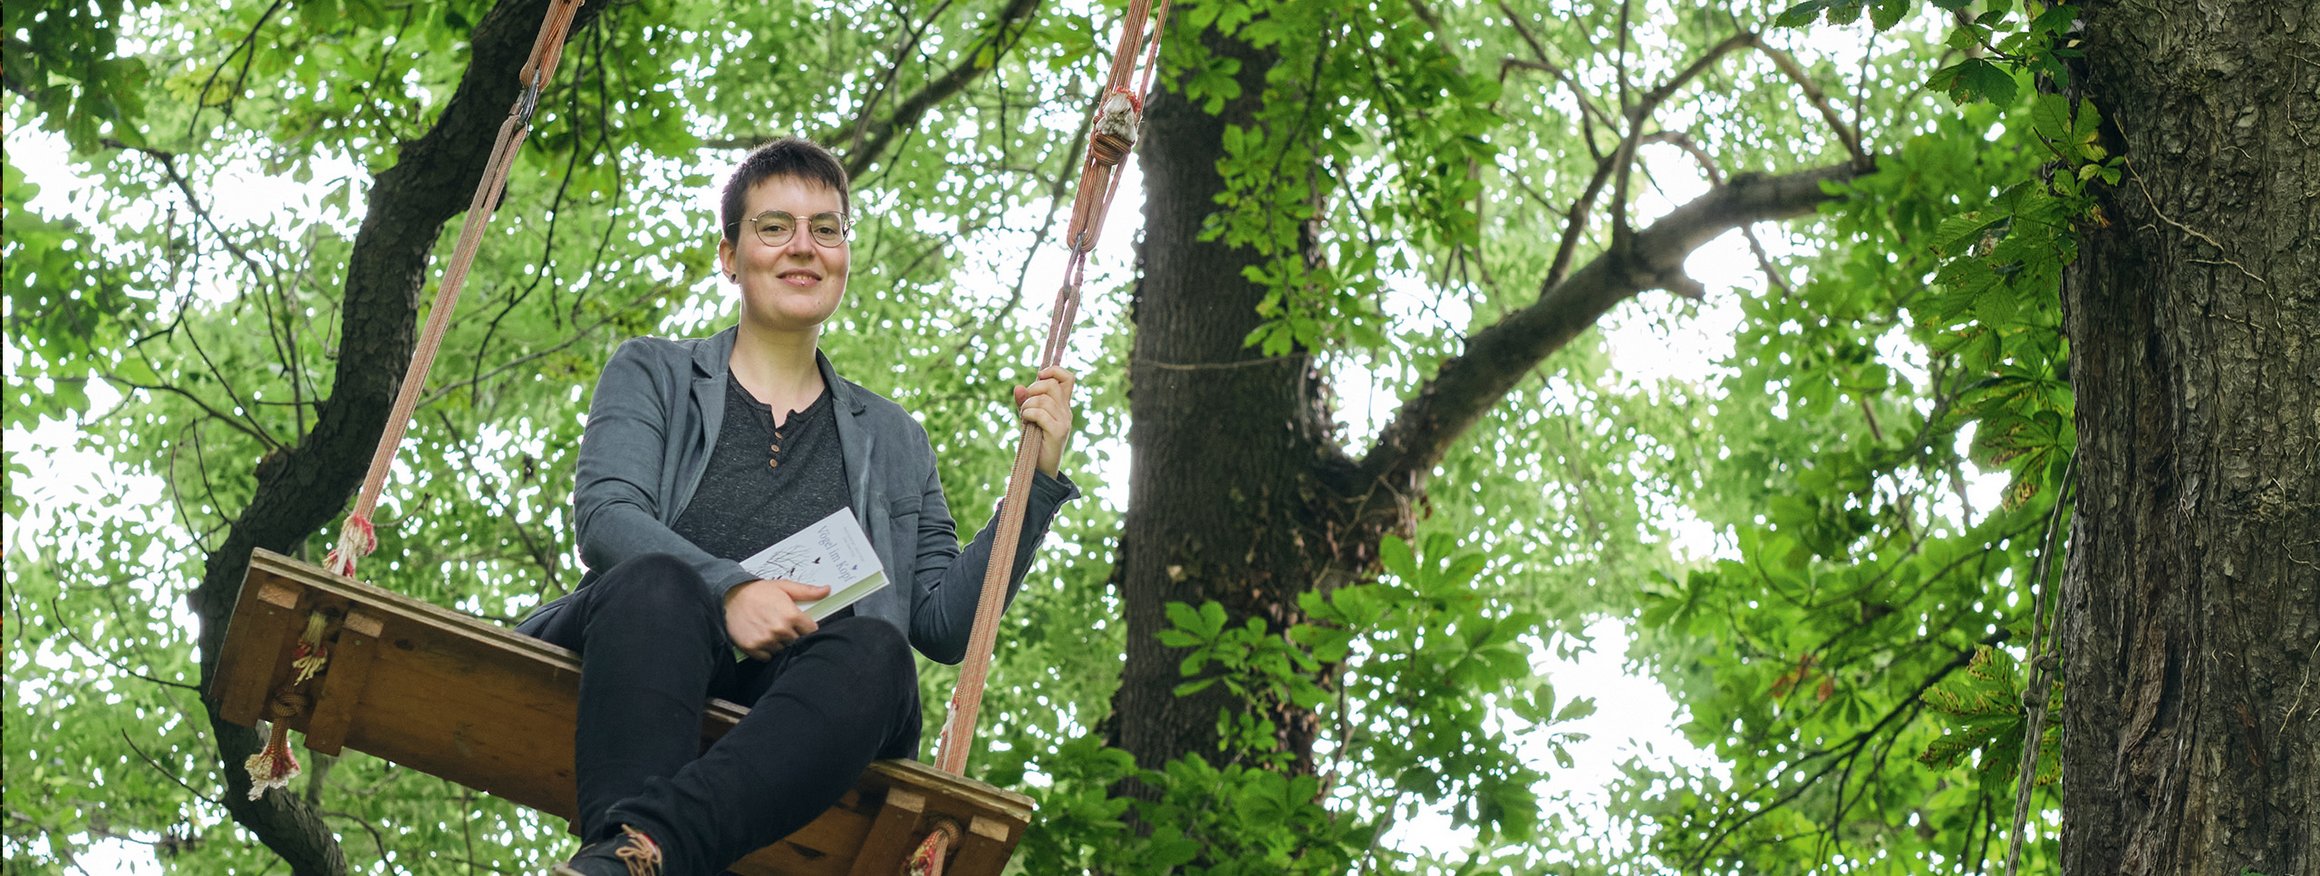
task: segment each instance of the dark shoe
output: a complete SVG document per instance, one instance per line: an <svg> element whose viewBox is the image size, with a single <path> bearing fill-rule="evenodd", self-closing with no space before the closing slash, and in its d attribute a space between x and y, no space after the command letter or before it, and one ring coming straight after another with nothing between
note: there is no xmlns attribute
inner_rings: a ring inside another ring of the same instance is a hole
<svg viewBox="0 0 2320 876"><path fill-rule="evenodd" d="M662 855L656 843L646 835L623 824L620 835L584 846L573 858L551 871L551 876L660 876L662 869Z"/></svg>

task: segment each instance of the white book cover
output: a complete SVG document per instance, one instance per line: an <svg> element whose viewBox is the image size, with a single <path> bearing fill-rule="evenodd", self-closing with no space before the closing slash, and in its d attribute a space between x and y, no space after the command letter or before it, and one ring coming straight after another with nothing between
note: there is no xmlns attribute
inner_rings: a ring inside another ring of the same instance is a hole
<svg viewBox="0 0 2320 876"><path fill-rule="evenodd" d="M744 568L761 579L783 579L831 587L831 593L823 599L798 603L800 609L817 622L887 585L880 561L857 520L849 508L843 508L741 562Z"/></svg>

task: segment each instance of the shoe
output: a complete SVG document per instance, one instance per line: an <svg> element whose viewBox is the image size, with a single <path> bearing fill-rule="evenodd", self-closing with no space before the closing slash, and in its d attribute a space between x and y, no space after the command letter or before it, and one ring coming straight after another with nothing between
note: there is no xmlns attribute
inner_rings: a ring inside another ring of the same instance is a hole
<svg viewBox="0 0 2320 876"><path fill-rule="evenodd" d="M551 871L551 876L659 876L662 872L662 855L656 843L648 835L622 824L621 834L585 846L568 861Z"/></svg>

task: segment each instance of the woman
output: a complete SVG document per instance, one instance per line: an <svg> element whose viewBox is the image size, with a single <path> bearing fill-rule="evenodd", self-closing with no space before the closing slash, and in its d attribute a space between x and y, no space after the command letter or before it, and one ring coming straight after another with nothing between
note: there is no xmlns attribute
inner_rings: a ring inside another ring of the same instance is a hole
<svg viewBox="0 0 2320 876"><path fill-rule="evenodd" d="M995 528L988 525L962 553L923 428L898 406L840 378L817 349L819 332L843 298L849 263L850 196L845 171L829 152L803 140L785 139L755 150L734 172L724 191L719 267L741 293L738 325L705 339L631 339L610 360L596 388L577 466L575 520L587 573L577 590L526 619L518 630L580 652L583 665L575 763L584 847L555 874L711 874L808 823L839 798L872 759L917 755L921 720L912 647L940 662L962 660ZM850 509L878 554L889 585L818 624L797 607L828 592L799 582L759 578L737 563L840 508ZM1010 585L1011 596L1058 506L1079 493L1058 471L1071 426L1072 373L1048 368L1014 394L1021 416L1044 437ZM698 728L711 695L751 706L750 715L703 753Z"/></svg>

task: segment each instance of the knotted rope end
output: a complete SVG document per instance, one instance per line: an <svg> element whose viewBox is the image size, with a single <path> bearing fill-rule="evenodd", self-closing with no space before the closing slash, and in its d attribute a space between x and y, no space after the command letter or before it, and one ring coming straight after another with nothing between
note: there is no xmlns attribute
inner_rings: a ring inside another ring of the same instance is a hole
<svg viewBox="0 0 2320 876"><path fill-rule="evenodd" d="M1137 95L1125 88L1110 90L1103 98L1099 106L1091 137L1090 152L1093 159L1102 166L1111 167L1120 164L1135 144L1141 123L1142 103Z"/></svg>
<svg viewBox="0 0 2320 876"><path fill-rule="evenodd" d="M290 781L302 773L302 768L288 745L287 724L277 719L272 725L267 743L260 751L245 760L245 766L251 781L248 800L255 801L261 798L268 789L285 788Z"/></svg>
<svg viewBox="0 0 2320 876"><path fill-rule="evenodd" d="M934 821L928 834L922 840L906 863L903 870L904 876L941 876L950 848L958 843L963 833L956 822L948 818L939 818Z"/></svg>
<svg viewBox="0 0 2320 876"><path fill-rule="evenodd" d="M357 560L376 550L377 544L374 526L367 517L350 515L342 526L337 545L328 553L324 566L330 573L352 579L355 575Z"/></svg>

